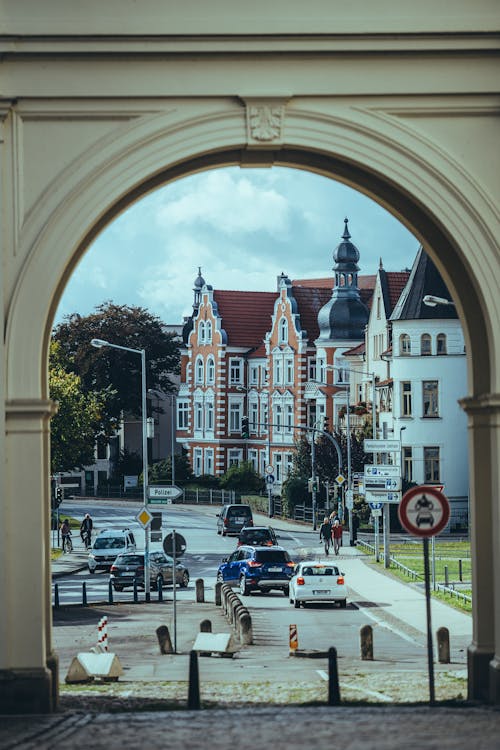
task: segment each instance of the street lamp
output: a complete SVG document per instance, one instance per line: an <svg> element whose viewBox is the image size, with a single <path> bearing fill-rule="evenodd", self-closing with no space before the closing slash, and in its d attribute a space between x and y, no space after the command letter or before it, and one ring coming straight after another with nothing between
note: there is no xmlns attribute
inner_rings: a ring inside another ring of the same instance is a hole
<svg viewBox="0 0 500 750"><path fill-rule="evenodd" d="M439 305L455 306L454 302L445 298L440 297L432 295L425 295L422 300L425 305L432 307Z"/></svg>
<svg viewBox="0 0 500 750"><path fill-rule="evenodd" d="M144 508L147 508L148 468L147 445L147 416L146 393L146 362L144 349L135 349L111 343L101 339L93 338L90 343L94 348L101 348L108 347L130 352L141 356L141 390L142 412L142 442L143 464L143 502ZM145 589L145 597L146 601L150 601L149 548L149 538L148 529L145 527L145 563L144 567Z"/></svg>

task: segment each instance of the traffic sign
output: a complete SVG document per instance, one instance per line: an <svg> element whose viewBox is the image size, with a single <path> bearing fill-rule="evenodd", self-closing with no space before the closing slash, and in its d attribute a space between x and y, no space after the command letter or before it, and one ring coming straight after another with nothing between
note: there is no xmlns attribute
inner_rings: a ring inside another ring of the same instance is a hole
<svg viewBox="0 0 500 750"><path fill-rule="evenodd" d="M401 467L389 464L387 465L364 465L364 473L365 477L368 476L391 477L399 477L401 473Z"/></svg>
<svg viewBox="0 0 500 750"><path fill-rule="evenodd" d="M368 503L372 502L376 502L398 504L401 500L401 492L395 491L384 491L382 492L366 491L365 498Z"/></svg>
<svg viewBox="0 0 500 750"><path fill-rule="evenodd" d="M180 534L176 532L172 532L166 536L163 541L163 548L166 554L174 557L174 547L175 549L175 557L181 556L185 552L187 545L184 537Z"/></svg>
<svg viewBox="0 0 500 750"><path fill-rule="evenodd" d="M274 468L273 465L270 465L266 466L266 473L271 474L275 473L274 472Z"/></svg>
<svg viewBox="0 0 500 750"><path fill-rule="evenodd" d="M144 529L148 527L153 519L153 516L147 508L143 506L135 518Z"/></svg>
<svg viewBox="0 0 500 750"><path fill-rule="evenodd" d="M365 489L375 491L383 491L388 490L397 491L401 490L401 477L391 477L367 476L365 479Z"/></svg>
<svg viewBox="0 0 500 750"><path fill-rule="evenodd" d="M396 452L401 450L401 444L399 440L384 440L364 439L364 451L367 453L381 453Z"/></svg>
<svg viewBox="0 0 500 750"><path fill-rule="evenodd" d="M343 484L346 480L344 476L340 474L336 477L336 480L335 480L339 486Z"/></svg>
<svg viewBox="0 0 500 750"><path fill-rule="evenodd" d="M421 537L431 537L440 533L447 525L450 515L450 503L444 494L431 485L421 485L409 489L404 495L398 510L399 519L403 527L411 534Z"/></svg>
<svg viewBox="0 0 500 750"><path fill-rule="evenodd" d="M175 499L181 496L183 491L175 485L168 485L170 486L154 487L148 487L148 504L170 504Z"/></svg>
<svg viewBox="0 0 500 750"><path fill-rule="evenodd" d="M373 502L369 502L369 505L372 510L378 510L382 508L382 502L379 501L375 502L371 501Z"/></svg>
<svg viewBox="0 0 500 750"><path fill-rule="evenodd" d="M354 505L353 500L353 490L346 490L345 495L345 504L347 509L352 510Z"/></svg>
<svg viewBox="0 0 500 750"><path fill-rule="evenodd" d="M273 475L269 474L266 476L266 480L267 484L272 484L275 482L275 478Z"/></svg>

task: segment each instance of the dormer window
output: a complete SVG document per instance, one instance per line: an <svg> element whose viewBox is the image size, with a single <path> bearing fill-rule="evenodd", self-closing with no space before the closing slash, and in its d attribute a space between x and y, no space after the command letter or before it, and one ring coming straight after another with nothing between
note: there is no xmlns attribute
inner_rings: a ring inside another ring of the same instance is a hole
<svg viewBox="0 0 500 750"><path fill-rule="evenodd" d="M411 342L409 334L401 334L399 340L399 346L400 356L409 356L411 353Z"/></svg>
<svg viewBox="0 0 500 750"><path fill-rule="evenodd" d="M282 317L279 323L279 344L288 344L288 322L286 318Z"/></svg>

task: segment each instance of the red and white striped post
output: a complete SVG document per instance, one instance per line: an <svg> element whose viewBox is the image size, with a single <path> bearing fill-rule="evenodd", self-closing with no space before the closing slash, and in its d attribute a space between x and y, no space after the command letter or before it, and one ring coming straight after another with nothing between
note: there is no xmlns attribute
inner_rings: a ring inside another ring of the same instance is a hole
<svg viewBox="0 0 500 750"><path fill-rule="evenodd" d="M103 616L98 624L98 636L97 645L102 647L104 651L108 651L108 638L107 629L108 621L107 616Z"/></svg>

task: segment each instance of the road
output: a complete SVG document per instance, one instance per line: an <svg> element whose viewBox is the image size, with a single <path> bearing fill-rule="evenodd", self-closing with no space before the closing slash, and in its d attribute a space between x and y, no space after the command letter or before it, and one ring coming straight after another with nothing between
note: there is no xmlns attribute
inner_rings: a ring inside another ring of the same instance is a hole
<svg viewBox="0 0 500 750"><path fill-rule="evenodd" d="M324 605L295 610L279 591L264 595L245 596L245 603L251 612L255 645L287 649L291 620L298 626L299 649L328 649L334 641L341 654L348 658L359 654L359 631L362 626L374 622L368 603L358 602L351 596L346 610ZM163 513L163 534L174 530L186 537L187 551L182 559L190 573L191 581L188 589L177 589L176 594L179 601L193 601L195 579L204 579L206 598L212 601L217 568L223 558L235 549L235 538L216 535L216 515L218 506L201 506L193 510L180 505L170 505ZM409 667L421 668L425 652L423 639L414 639L389 623L382 623L377 619L377 660L381 666L387 661L401 660ZM119 504L83 503L65 503L63 513L80 519L88 511L93 518L95 531L114 525L122 527L127 526L133 530L139 547L144 545L144 531L135 519L139 507L124 503ZM107 573L90 574L86 571L57 580L60 605L81 603L84 581L88 604L108 601L109 577ZM295 561L316 554L320 550L317 532L306 529L295 531L278 531L279 543L287 549ZM129 590L122 593L113 592L114 602L131 602L134 593ZM164 596L171 598L172 590L168 586ZM337 562L342 569L342 550ZM144 599L144 593L139 591L139 600Z"/></svg>

